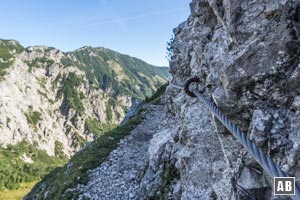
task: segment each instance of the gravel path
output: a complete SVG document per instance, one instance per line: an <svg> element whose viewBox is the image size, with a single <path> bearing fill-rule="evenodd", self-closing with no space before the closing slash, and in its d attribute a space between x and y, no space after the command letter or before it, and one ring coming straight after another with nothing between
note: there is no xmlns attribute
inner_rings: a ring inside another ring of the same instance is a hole
<svg viewBox="0 0 300 200"><path fill-rule="evenodd" d="M137 196L137 191L139 186L139 182L147 166L149 141L155 133L159 131L160 127L160 123L164 118L164 112L165 114L164 106L160 105L151 105L146 108L151 110L146 116L145 120L131 132L131 134L119 142L119 147L110 154L107 161L103 162L99 167L91 171L90 179L87 185L79 185L77 188L81 194L79 199L82 200L87 199L96 200L110 200L143 199Z"/></svg>

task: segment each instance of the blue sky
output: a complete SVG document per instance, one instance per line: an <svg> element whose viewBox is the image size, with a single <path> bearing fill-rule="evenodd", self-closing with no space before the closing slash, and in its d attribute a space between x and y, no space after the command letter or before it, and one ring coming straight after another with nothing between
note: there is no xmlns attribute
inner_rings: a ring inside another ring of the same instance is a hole
<svg viewBox="0 0 300 200"><path fill-rule="evenodd" d="M170 39L173 29L180 23L187 19L189 12L189 4L191 0L0 0L0 38L5 39L17 39L24 47L35 45L45 45L55 47L63 51L71 51L86 45L97 47L102 46L136 57L140 58L149 63L160 66L167 66L169 62L165 59L166 53L166 42Z"/></svg>

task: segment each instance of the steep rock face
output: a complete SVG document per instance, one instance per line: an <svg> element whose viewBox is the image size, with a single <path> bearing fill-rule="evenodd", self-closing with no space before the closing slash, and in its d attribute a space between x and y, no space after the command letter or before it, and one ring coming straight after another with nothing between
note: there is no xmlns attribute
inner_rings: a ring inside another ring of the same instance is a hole
<svg viewBox="0 0 300 200"><path fill-rule="evenodd" d="M196 76L201 78L201 83L206 89L205 94L238 126L285 170L295 176L299 178L299 147L300 143L299 120L299 77L300 70L299 59L299 24L300 6L299 1L278 0L280 1L194 0L191 3L191 15L187 20L174 29L175 38L174 53L170 62L170 66L174 84L183 85L188 78ZM173 140L162 141L162 149L149 161L154 163L148 169L152 176L145 176L141 185L143 195L152 197L164 195L167 199L273 199L272 192L273 181L222 125L210 113L207 108L196 99L187 96L184 92L173 87L169 86L167 92L167 105L169 118L174 118L177 123L173 125L176 132L173 136ZM158 179L166 174L166 162L173 166L180 176L175 176L167 183ZM168 188L167 192L162 193L161 188ZM156 184L147 185L150 179Z"/></svg>
<svg viewBox="0 0 300 200"><path fill-rule="evenodd" d="M64 53L54 48L39 46L24 48L18 42L11 40L0 40L0 144L5 147L9 144L16 144L24 140L37 144L40 149L46 150L49 155L55 155L55 150L62 145L64 153L69 156L83 147L85 143L94 139L103 130L122 121L128 109L135 103L149 95L169 78L168 69L152 66L138 59L103 48L84 47L73 52Z"/></svg>

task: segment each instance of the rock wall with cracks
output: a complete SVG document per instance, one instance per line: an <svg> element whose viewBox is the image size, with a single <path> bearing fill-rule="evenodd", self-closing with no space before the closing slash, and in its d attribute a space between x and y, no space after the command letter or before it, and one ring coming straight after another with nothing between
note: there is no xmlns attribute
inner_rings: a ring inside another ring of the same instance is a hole
<svg viewBox="0 0 300 200"><path fill-rule="evenodd" d="M174 29L175 38L174 53L170 62L170 69L173 76L173 84L183 85L188 78L196 76L200 77L206 89L205 94L237 125L283 169L299 179L300 175L300 69L299 61L300 47L299 37L300 33L300 1L286 0L267 1L257 0L193 0L190 4L191 14L187 20ZM272 195L272 189L273 181L218 120L214 118L206 107L196 99L188 96L182 91L169 86L166 93L166 100L168 119L174 122L173 127L174 131L169 133L168 138L155 142L156 148L151 153L149 164L141 183L141 194L150 198L161 197L168 199L280 199ZM154 137L162 136L167 134L163 132Z"/></svg>

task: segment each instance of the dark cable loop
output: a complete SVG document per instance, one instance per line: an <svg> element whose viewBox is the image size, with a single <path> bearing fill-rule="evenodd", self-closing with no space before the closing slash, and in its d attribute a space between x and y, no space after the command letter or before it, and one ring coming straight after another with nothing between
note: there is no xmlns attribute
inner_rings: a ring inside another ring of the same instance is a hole
<svg viewBox="0 0 300 200"><path fill-rule="evenodd" d="M185 84L184 86L184 90L186 93L188 95L192 97L196 97L196 95L192 92L190 91L189 87L191 83L200 83L200 79L198 77L194 77L189 79L188 79Z"/></svg>

